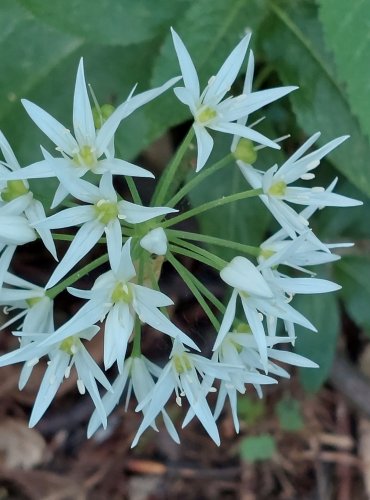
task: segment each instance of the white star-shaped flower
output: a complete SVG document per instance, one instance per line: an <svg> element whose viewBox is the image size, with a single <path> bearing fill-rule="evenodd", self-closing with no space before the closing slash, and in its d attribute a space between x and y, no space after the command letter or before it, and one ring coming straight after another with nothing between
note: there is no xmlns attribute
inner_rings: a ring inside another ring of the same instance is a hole
<svg viewBox="0 0 370 500"><path fill-rule="evenodd" d="M4 204L18 198L24 199L24 213L31 226L35 221L46 217L44 208L41 202L35 199L29 189L28 181L16 180L0 181L0 187L1 199ZM9 172L19 172L21 168L10 145L0 130L0 148L6 162L0 164L0 175L6 177ZM56 248L50 230L46 229L41 229L37 231L45 246L57 261Z"/></svg>
<svg viewBox="0 0 370 500"><path fill-rule="evenodd" d="M124 367L112 385L112 391L106 393L102 399L103 406L108 417L119 402L126 387L127 387L127 395L125 396L126 404L126 410L133 391L138 404L144 400L153 388L155 384L153 376L157 378L162 370L156 366L143 356L138 357L130 357L125 360ZM163 420L167 430L174 441L179 444L179 438L176 430L167 412L162 410ZM90 419L87 432L88 438L94 434L101 424L98 411L96 409ZM154 430L158 431L154 420L150 425ZM146 414L147 403L142 409L143 414Z"/></svg>
<svg viewBox="0 0 370 500"><path fill-rule="evenodd" d="M122 200L118 201L117 194L113 186L111 174L107 173L101 177L99 188L81 179L76 180L70 188L73 195L88 204L66 209L35 224L36 228L53 229L70 227L82 224L66 253L47 283L46 288L52 287L68 273L91 249L105 232L107 239L107 247L111 262L118 264L122 243L122 233L120 221L124 220L129 223L134 224L144 222L153 218L173 212L177 210L165 207L146 207Z"/></svg>
<svg viewBox="0 0 370 500"><path fill-rule="evenodd" d="M33 427L41 418L51 403L64 378L68 378L72 367L75 366L77 373L77 387L81 395L88 391L97 409L101 422L105 428L107 424L107 419L97 386L96 380L107 390L111 392L112 388L104 374L84 346L81 339L90 340L96 335L99 330L97 326L93 326L77 332L60 342L51 342L46 345L44 341L45 337L50 337L49 333L31 333L19 332L20 337L27 336L27 343L16 350L0 357L0 367L20 362L25 362L25 366L30 367L35 366L43 356L49 356L47 367L36 398L30 419L29 426Z"/></svg>
<svg viewBox="0 0 370 500"><path fill-rule="evenodd" d="M264 316L267 320L267 327L271 330L271 320L276 320L279 318L289 322L299 324L316 332L316 328L302 315L292 307L288 303L286 296L282 288L272 288L260 271L246 258L238 256L233 259L220 273L222 280L234 288L223 318L214 347L214 351L219 347L227 334L230 330L236 314L236 303L239 295L247 321L252 332L259 350L260 356L266 370L268 361L267 352L266 336L263 322Z"/></svg>
<svg viewBox="0 0 370 500"><path fill-rule="evenodd" d="M174 89L176 95L181 102L188 106L194 117L193 125L197 140L198 152L196 171L200 170L205 164L213 148L213 140L207 129L226 133L246 138L273 148L280 148L277 144L251 128L242 123L234 123L246 117L254 111L289 93L298 87L286 87L247 93L234 97L223 98L229 91L238 74L246 53L251 34L245 36L228 57L216 75L211 78L201 94L198 76L190 56L184 44L176 32L172 30L173 41L181 70L185 87L178 87Z"/></svg>
<svg viewBox="0 0 370 500"><path fill-rule="evenodd" d="M73 331L80 330L106 319L104 333L104 364L107 369L117 361L118 370L122 371L128 343L132 335L136 316L144 323L146 323L155 329L172 337L177 337L186 345L199 350L195 343L166 317L158 308L174 305L172 300L163 293L135 283L136 273L130 254L131 239L128 239L122 249L118 262L111 262L111 270L99 276L91 290L81 290L74 288L67 288L72 295L89 300L70 320L59 328L50 338L45 340L46 343L59 341L60 342L71 335Z"/></svg>
<svg viewBox="0 0 370 500"><path fill-rule="evenodd" d="M62 154L63 158L54 158L49 155L42 161L33 164L7 176L6 179L24 179L58 177L61 183L55 196L53 206L61 202L68 194L68 188L65 184L66 178L71 182L76 178L83 176L86 172L90 171L96 174L103 174L107 172L112 174L145 177L154 177L152 173L127 161L115 158L113 142L115 133L121 121L143 105L154 99L173 85L180 77L173 78L161 86L142 93L135 96L131 96L114 111L106 120L100 128L96 129L85 81L83 62L82 58L78 66L73 103L73 125L74 135L63 125L44 110L30 101L23 99L22 102L28 114L35 123L51 140Z"/></svg>
<svg viewBox="0 0 370 500"><path fill-rule="evenodd" d="M250 165L237 161L238 165L244 177L254 189L262 189L261 199L279 223L292 238L307 231L308 221L302 214L298 214L288 203L317 207L333 206L344 207L361 205L363 202L334 193L330 190L322 187L293 187L289 185L299 179L310 180L316 176L311 172L320 165L320 160L343 142L348 136L339 137L328 143L319 149L303 156L321 134L317 133L305 142L280 168L276 164L265 172L258 171Z"/></svg>
<svg viewBox="0 0 370 500"><path fill-rule="evenodd" d="M221 413L227 397L229 400L235 429L238 434L239 430L239 422L237 410L237 406L238 400L237 393L245 394L245 384L252 384L255 388L260 397L262 397L262 392L261 385L278 383L275 379L262 375L259 371L265 370L266 365L261 359L258 346L256 340L252 334L241 331L233 331L227 333L222 342L214 354L215 359L221 363L232 364L244 367L244 369L230 373L231 382L221 381L214 415L216 420ZM289 373L280 366L275 364L274 360L290 364L296 366L314 368L319 365L304 357L289 351L280 350L272 348L277 344L287 343L291 340L288 337L266 336L267 356L268 360L267 365L267 373L284 377L289 377ZM241 329L247 330L247 325L240 325Z"/></svg>
<svg viewBox="0 0 370 500"><path fill-rule="evenodd" d="M145 407L144 417L142 422L133 441L132 447L136 446L142 434L153 422L157 416L163 409L174 391L176 395L176 402L180 407L182 403L181 398L186 397L192 410L215 443L219 446L220 442L218 430L214 418L207 402L205 393L201 383L204 376L209 376L214 379L216 378L229 380L229 371L231 367L222 365L197 354L189 353L178 339L175 339L169 361L163 369L155 385L152 390L147 396L138 406L136 411L140 411Z"/></svg>

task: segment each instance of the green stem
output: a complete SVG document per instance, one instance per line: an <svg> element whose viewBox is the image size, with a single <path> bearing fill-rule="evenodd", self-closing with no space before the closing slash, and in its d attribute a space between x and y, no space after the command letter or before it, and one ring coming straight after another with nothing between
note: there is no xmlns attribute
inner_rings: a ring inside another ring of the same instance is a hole
<svg viewBox="0 0 370 500"><path fill-rule="evenodd" d="M219 322L213 313L202 295L192 280L192 275L187 273L187 269L169 252L167 255L168 260L178 273L191 291L198 302L208 317L216 331L218 331L220 327L220 323Z"/></svg>
<svg viewBox="0 0 370 500"><path fill-rule="evenodd" d="M73 241L75 237L75 235L71 235L56 233L52 233L52 238L57 241ZM106 238L104 237L105 238L100 238L97 243L106 243Z"/></svg>
<svg viewBox="0 0 370 500"><path fill-rule="evenodd" d="M189 250L206 258L211 262L213 262L217 268L220 267L221 269L227 265L227 262L219 257L210 252L205 249L191 243L184 241L180 238L170 238L170 242L185 248Z"/></svg>
<svg viewBox="0 0 370 500"><path fill-rule="evenodd" d="M177 192L165 205L169 207L174 207L184 196L209 176L215 173L230 163L234 158L232 154L229 154L211 166L203 169L200 173L194 175L194 177Z"/></svg>
<svg viewBox="0 0 370 500"><path fill-rule="evenodd" d="M53 299L68 287L93 270L108 261L108 254L104 254L104 255L96 259L85 266L81 269L59 283L59 284L52 288L47 290L46 294L49 298Z"/></svg>
<svg viewBox="0 0 370 500"><path fill-rule="evenodd" d="M168 229L166 233L171 240L171 237L202 242L209 244L228 248L240 251L256 257L258 257L260 253L260 248L258 247L251 246L236 242L215 237L191 232Z"/></svg>
<svg viewBox="0 0 370 500"><path fill-rule="evenodd" d="M177 170L192 140L194 136L194 130L192 126L188 132L169 165L164 171L158 183L152 198L151 206L156 206L162 204L173 181Z"/></svg>
<svg viewBox="0 0 370 500"><path fill-rule="evenodd" d="M142 205L142 201L139 193L136 186L134 180L131 178L133 177L125 176L125 179L129 188L133 201L135 204Z"/></svg>
<svg viewBox="0 0 370 500"><path fill-rule="evenodd" d="M257 189L254 189L241 192L208 202L192 209L179 215L165 221L161 223L161 227L164 228L170 227L182 221L200 214L206 211L237 201L251 197L259 196L259 195L263 194L263 190L261 188Z"/></svg>
<svg viewBox="0 0 370 500"><path fill-rule="evenodd" d="M135 317L134 331L134 335L133 346L131 356L134 357L140 357L141 355L141 325L140 320L138 316Z"/></svg>
<svg viewBox="0 0 370 500"><path fill-rule="evenodd" d="M188 257L203 263L212 268L217 269L215 270L220 271L222 270L224 266L220 266L216 265L214 261L211 261L207 258L202 255L181 247L170 243L169 248L173 253L175 253Z"/></svg>

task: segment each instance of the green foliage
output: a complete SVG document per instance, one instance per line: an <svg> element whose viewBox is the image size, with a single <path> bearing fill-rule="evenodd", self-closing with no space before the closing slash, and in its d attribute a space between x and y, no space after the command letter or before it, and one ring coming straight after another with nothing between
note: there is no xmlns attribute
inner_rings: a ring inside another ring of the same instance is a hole
<svg viewBox="0 0 370 500"><path fill-rule="evenodd" d="M344 303L346 310L354 322L359 326L363 328L370 334L370 258L367 256L347 256L335 264L335 273L337 281L342 284L341 297Z"/></svg>
<svg viewBox="0 0 370 500"><path fill-rule="evenodd" d="M242 459L248 462L252 463L260 461L267 460L272 458L276 451L276 443L274 437L266 433L267 434L261 434L258 436L248 437L243 439L240 444L240 455Z"/></svg>
<svg viewBox="0 0 370 500"><path fill-rule="evenodd" d="M370 195L370 171L368 167L368 160L370 156L370 145L363 135L358 123L354 118L345 93L339 84L331 58L325 49L322 32L317 16L317 10L313 2L301 0L297 2L269 2L270 14L260 33L262 46L265 52L265 56L274 66L284 84L297 84L301 87L289 97L299 125L307 136L322 130L322 135L319 141L321 144L340 135L350 134L351 138L336 151L330 155L330 159L338 170L351 180L359 189Z"/></svg>
<svg viewBox="0 0 370 500"><path fill-rule="evenodd" d="M55 0L49 3L42 0L19 0L35 16L47 24L62 32L71 34L95 44L123 45L125 46L142 42L160 35L173 21L176 16L180 15L189 0L175 0L171 2L167 0L156 0L155 6L151 0L101 0L97 1L85 0Z"/></svg>
<svg viewBox="0 0 370 500"><path fill-rule="evenodd" d="M370 44L369 32L370 28L370 6L368 1L358 1L350 4L345 0L320 0L319 16L324 28L325 38L334 56L339 77L345 86L352 110L358 118L364 132L370 137L370 100L369 96L370 84L370 66L369 62Z"/></svg>
<svg viewBox="0 0 370 500"><path fill-rule="evenodd" d="M301 410L300 402L292 398L282 398L277 404L275 409L279 420L279 424L282 430L289 431L298 431L304 428L304 423L302 415Z"/></svg>
<svg viewBox="0 0 370 500"><path fill-rule="evenodd" d="M245 395L240 395L238 398L238 414L239 418L245 422L248 426L252 426L256 424L265 414L265 404L263 400L257 399L253 399Z"/></svg>
<svg viewBox="0 0 370 500"><path fill-rule="evenodd" d="M336 349L336 341L339 331L339 311L336 296L332 294L319 294L311 296L297 296L293 302L293 306L309 319L317 329L317 333L312 332L300 326L296 326L296 331L297 337L294 349L297 353L307 357L318 364L320 368L299 368L300 378L303 387L310 392L317 392L328 377Z"/></svg>

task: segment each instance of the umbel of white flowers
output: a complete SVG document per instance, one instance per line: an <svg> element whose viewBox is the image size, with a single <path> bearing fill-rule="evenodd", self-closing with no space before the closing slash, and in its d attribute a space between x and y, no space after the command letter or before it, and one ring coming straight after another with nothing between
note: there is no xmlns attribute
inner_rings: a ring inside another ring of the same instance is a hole
<svg viewBox="0 0 370 500"><path fill-rule="evenodd" d="M328 280L317 278L308 266L328 263L340 258L330 250L350 243L323 243L312 231L308 222L316 211L326 206L349 207L362 203L333 192L337 178L327 188L292 186L297 181L312 180L322 158L348 138L340 136L313 152L308 152L320 134L315 134L280 166L254 167L259 147L281 147L246 123L250 114L296 89L292 86L253 92L254 57L250 50L242 95L229 94L247 53L250 35L244 36L203 90L190 55L180 37L171 30L181 74L158 87L135 95L133 90L125 101L114 110L110 105L92 109L87 91L82 58L78 67L73 103L73 133L39 106L27 100L22 101L28 115L56 146L56 156L42 148L43 160L21 168L6 138L0 133L0 146L4 159L0 164L0 303L9 317L1 329L18 324L19 348L0 356L0 366L23 362L19 388L26 386L34 366L42 362L46 370L30 417L30 426L35 425L47 410L63 381L75 369L77 389L81 394L88 393L95 406L88 427L88 436L93 435L119 403L126 388L126 409L132 395L143 418L131 445L135 445L148 426L157 431L160 415L170 436L179 443L178 432L166 409L171 396L180 407L186 401L183 428L196 416L214 442L220 444L217 422L228 400L236 432L240 430L236 403L250 384L262 398L262 385L277 383L277 377L289 377L288 373L280 364L314 368L316 363L292 352L287 348L295 342L295 324L316 332L315 326L291 305L293 295L325 293L337 290L340 286ZM229 134L235 162L230 168L239 168L252 190L237 194L238 198L258 196L282 228L255 249L256 263L239 253L228 262L193 242L200 241L247 250L251 247L209 236L167 229L176 222L234 199L232 192L224 198L176 215L175 204L190 191L190 186L213 173L211 165L176 193L170 192L175 176L180 177L179 185L186 180L178 169L186 148L169 164L158 184L150 206L143 206L132 177L155 177L149 171L115 155L114 134L125 118L181 81L184 85L174 88L175 96L189 108L194 121L187 137L194 133L196 142L196 173L205 167L214 146L213 132ZM160 290L162 265L166 259L184 281L216 329L211 358L204 356L189 332L184 332L172 319L173 300ZM9 271L16 248L40 238L53 257L58 260L51 230L76 227L74 238L43 288ZM178 260L177 255L190 257L217 270L223 283L230 287L226 309L207 287ZM168 359L157 365L141 352L141 339L154 329L164 335L172 345ZM28 180L54 178L59 182L50 208L64 207L47 218L43 204L30 191ZM61 326L54 326L54 300L63 290L85 301L81 308ZM101 271L90 290L71 287L81 276L107 262L109 267ZM103 337L104 371L89 353L89 342L98 335ZM107 253L69 275L76 265L87 258L96 245L103 245ZM114 181L124 177L132 194L132 202L122 198ZM114 380L108 380L105 371L113 367L119 372ZM243 309L242 318L236 315L238 301ZM294 278L280 269L294 269ZM298 213L290 204L304 206Z"/></svg>

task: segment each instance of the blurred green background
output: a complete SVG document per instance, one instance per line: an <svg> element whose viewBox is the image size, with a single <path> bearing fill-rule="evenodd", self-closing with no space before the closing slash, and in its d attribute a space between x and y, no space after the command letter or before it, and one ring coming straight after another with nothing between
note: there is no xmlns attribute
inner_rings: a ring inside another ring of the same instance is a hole
<svg viewBox="0 0 370 500"><path fill-rule="evenodd" d="M94 2L87 0L1 0L0 5L0 127L13 147L22 166L41 159L40 143L52 151L53 147L27 116L20 102L22 96L34 101L67 126L71 127L73 87L79 57L84 56L86 77L101 104L123 102L136 82L140 91L162 83L179 72L169 30L172 25L183 39L193 57L203 83L215 72L246 30L253 30L252 45L257 60L254 90L281 85L299 85L299 90L252 117L250 122L265 114L267 119L258 128L272 138L289 133L291 137L279 153L263 150L256 165L265 169L277 161L281 161L310 135L317 131L323 132L319 144L344 134L352 136L321 167L319 184L327 185L335 175L340 177L338 191L363 200L364 207L348 209L328 209L315 218L313 228L324 241L355 241L358 245L339 262L324 272L344 286L340 293L295 300L294 304L318 327L319 335L300 330L296 350L320 363L320 370L301 371L302 381L307 390L316 391L327 377L336 348L336 338L340 329L339 312L342 306L358 327L370 332L370 265L368 252L370 207L368 201L370 193L370 9L367 1L327 0L314 1L222 0L102 0ZM124 159L132 159L170 128L185 121L189 116L170 91L154 102L142 108L123 123L118 132L116 142ZM259 203L247 201L203 217L198 223L210 234L251 244L259 244L273 223ZM244 184L237 169L221 171L217 181L202 186L191 196L191 202L197 204L240 189ZM217 154L225 154L230 146L229 138L219 138ZM33 189L42 197L44 192L34 182Z"/></svg>

